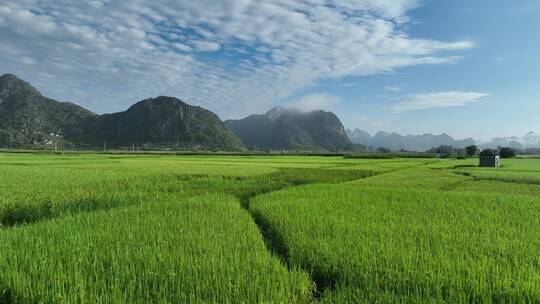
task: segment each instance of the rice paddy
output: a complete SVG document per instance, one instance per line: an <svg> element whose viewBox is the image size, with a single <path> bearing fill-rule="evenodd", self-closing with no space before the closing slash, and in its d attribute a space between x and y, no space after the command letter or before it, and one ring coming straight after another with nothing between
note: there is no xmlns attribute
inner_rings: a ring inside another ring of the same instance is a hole
<svg viewBox="0 0 540 304"><path fill-rule="evenodd" d="M0 303L376 303L539 303L540 296L540 159L505 159L501 169L474 168L476 160L398 159L361 159L309 156L210 156L73 154L0 154Z"/></svg>

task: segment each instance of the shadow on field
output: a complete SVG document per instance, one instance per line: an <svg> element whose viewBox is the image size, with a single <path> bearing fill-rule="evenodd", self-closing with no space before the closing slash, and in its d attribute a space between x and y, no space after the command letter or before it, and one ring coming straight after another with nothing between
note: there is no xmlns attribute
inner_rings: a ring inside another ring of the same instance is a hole
<svg viewBox="0 0 540 304"><path fill-rule="evenodd" d="M30 224L49 219L63 216L68 214L72 214L110 209L126 205L125 200L120 198L94 197L87 197L70 200L59 205L49 201L38 204L25 204L25 203L7 206L5 206L0 217L0 228L7 228L19 225Z"/></svg>
<svg viewBox="0 0 540 304"><path fill-rule="evenodd" d="M271 253L273 255L279 258L285 266L286 265L291 271L292 267L289 261L289 250L282 235L275 229L273 229L271 225L263 216L256 212L250 211L251 215L258 227L264 239L267 248ZM299 268L309 274L311 280L314 284L313 292L312 295L315 301L320 300L326 290L334 290L340 278L337 272L332 273L321 269L312 269L309 271L301 266ZM308 265L307 261L306 263L300 263L300 265Z"/></svg>
<svg viewBox="0 0 540 304"><path fill-rule="evenodd" d="M0 304L12 304L29 303L27 299L25 299L19 295L14 293L11 289L4 287L0 282Z"/></svg>

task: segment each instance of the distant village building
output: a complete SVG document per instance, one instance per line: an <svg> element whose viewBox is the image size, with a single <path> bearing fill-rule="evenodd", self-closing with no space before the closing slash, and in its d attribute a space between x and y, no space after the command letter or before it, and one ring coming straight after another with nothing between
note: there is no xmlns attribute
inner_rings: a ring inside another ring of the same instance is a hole
<svg viewBox="0 0 540 304"><path fill-rule="evenodd" d="M501 166L500 157L499 155L486 155L482 156L481 154L480 159L480 167L492 167L497 168Z"/></svg>

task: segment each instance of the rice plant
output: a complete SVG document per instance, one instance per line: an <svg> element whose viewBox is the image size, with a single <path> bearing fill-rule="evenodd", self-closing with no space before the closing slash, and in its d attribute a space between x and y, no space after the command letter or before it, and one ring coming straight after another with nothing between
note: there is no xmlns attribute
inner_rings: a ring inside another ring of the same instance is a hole
<svg viewBox="0 0 540 304"><path fill-rule="evenodd" d="M536 180L540 177L540 162L536 159L505 159L503 169L474 168L475 160L401 159L373 159L309 156L135 155L79 154L0 154L0 303L308 303L422 303L445 302L540 303L540 204Z"/></svg>
<svg viewBox="0 0 540 304"><path fill-rule="evenodd" d="M299 267L309 272L325 302L361 303L365 302L426 303L440 302L499 303L528 302L540 302L540 201L536 198L497 194L477 194L407 189L372 188L356 185L311 185L275 192L256 198L251 204L251 210L260 221L291 267Z"/></svg>
<svg viewBox="0 0 540 304"><path fill-rule="evenodd" d="M295 270L289 270L267 251L256 226L234 197L223 195L210 195L180 201L169 199L127 208L76 215L28 226L11 228L0 235L0 302L5 303L253 303L258 302L307 303L310 298L311 283L305 273Z"/></svg>

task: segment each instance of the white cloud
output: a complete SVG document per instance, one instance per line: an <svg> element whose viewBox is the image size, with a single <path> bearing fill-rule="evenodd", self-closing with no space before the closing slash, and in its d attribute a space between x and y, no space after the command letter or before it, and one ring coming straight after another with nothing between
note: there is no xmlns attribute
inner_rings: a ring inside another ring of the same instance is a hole
<svg viewBox="0 0 540 304"><path fill-rule="evenodd" d="M397 86L387 86L383 88L385 89L383 90L395 92L399 92L403 90L399 87Z"/></svg>
<svg viewBox="0 0 540 304"><path fill-rule="evenodd" d="M323 0L301 1L271 0L264 1L244 0L81 1L61 0L32 0L10 1L0 0L0 73L12 72L37 85L45 94L58 99L78 102L98 112L120 111L134 102L149 96L164 95L178 96L187 102L207 107L226 117L236 117L256 111L264 111L273 104L281 102L306 87L327 79L383 73L411 65L453 63L461 58L447 52L463 51L475 45L469 41L446 42L414 38L405 33L403 23L411 22L406 12L420 4L421 0ZM188 47L200 51L190 53Z"/></svg>
<svg viewBox="0 0 540 304"><path fill-rule="evenodd" d="M305 95L289 104L290 107L300 109L298 110L306 111L319 110L317 109L331 110L340 102L340 98L336 96L326 93L314 93Z"/></svg>
<svg viewBox="0 0 540 304"><path fill-rule="evenodd" d="M197 50L205 52L209 52L216 51L220 50L221 47L219 43L214 42L210 42L206 41L194 40L196 41L192 41Z"/></svg>
<svg viewBox="0 0 540 304"><path fill-rule="evenodd" d="M393 113L398 113L419 110L442 108L459 107L479 102L481 99L490 95L486 93L454 91L449 91L447 92L435 92L418 94L396 104L392 108Z"/></svg>
<svg viewBox="0 0 540 304"><path fill-rule="evenodd" d="M192 51L192 48L189 46L182 43L179 43L177 42L172 44L173 47L181 51L187 52Z"/></svg>
<svg viewBox="0 0 540 304"><path fill-rule="evenodd" d="M21 57L21 62L25 64L34 64L35 62L32 58L24 57L22 59Z"/></svg>

